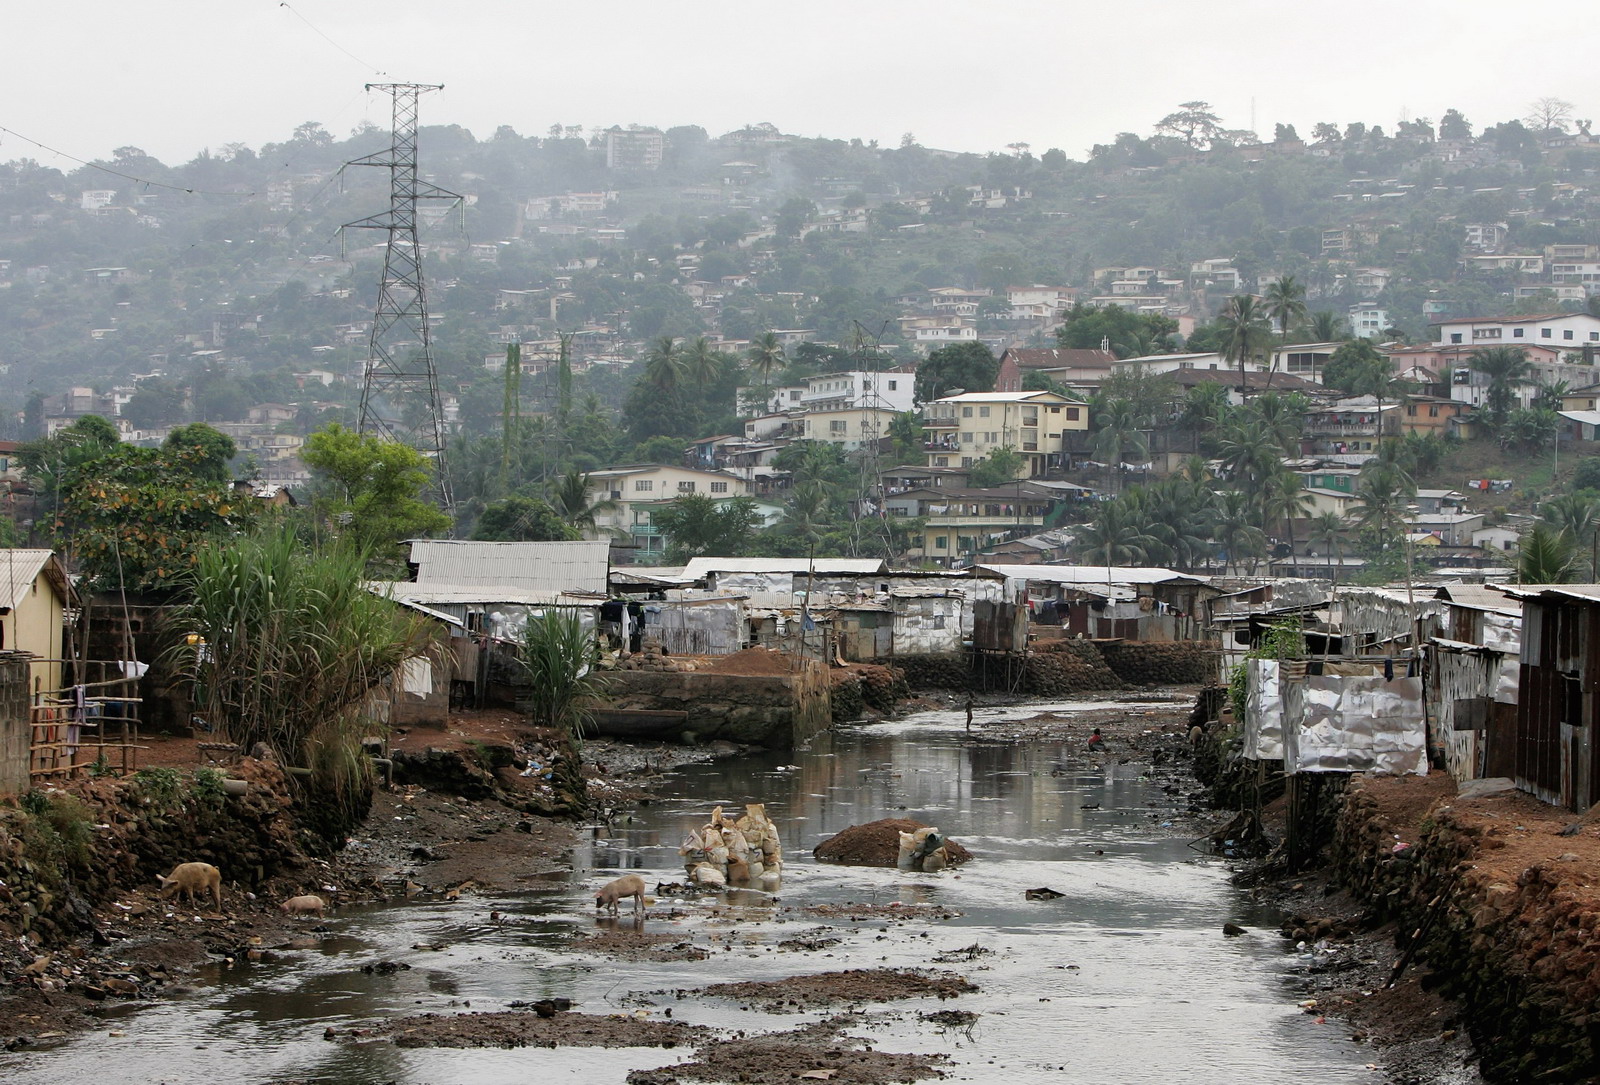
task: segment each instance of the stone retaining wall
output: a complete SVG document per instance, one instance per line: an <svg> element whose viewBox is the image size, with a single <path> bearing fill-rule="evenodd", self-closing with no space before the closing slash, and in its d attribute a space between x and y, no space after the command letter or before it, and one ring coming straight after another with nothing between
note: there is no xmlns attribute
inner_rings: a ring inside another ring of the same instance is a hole
<svg viewBox="0 0 1600 1085"><path fill-rule="evenodd" d="M1600 893L1574 876L1573 867L1558 860L1536 863L1508 881L1477 860L1503 846L1503 834L1519 831L1514 819L1498 826L1441 802L1397 842L1395 827L1359 777L1350 788L1335 833L1332 859L1335 877L1372 908L1378 918L1395 920L1406 935L1431 921L1423 941L1423 954L1443 984L1443 992L1458 1001L1482 1057L1482 1074L1490 1082L1596 1081L1600 1052Z"/></svg>
<svg viewBox="0 0 1600 1085"><path fill-rule="evenodd" d="M735 675L703 671L685 672L620 671L607 673L609 707L622 710L682 711L687 714L681 731L661 737L681 740L686 733L695 742L723 740L778 749L793 748L831 725L830 677L827 669L812 660L801 670L789 675Z"/></svg>

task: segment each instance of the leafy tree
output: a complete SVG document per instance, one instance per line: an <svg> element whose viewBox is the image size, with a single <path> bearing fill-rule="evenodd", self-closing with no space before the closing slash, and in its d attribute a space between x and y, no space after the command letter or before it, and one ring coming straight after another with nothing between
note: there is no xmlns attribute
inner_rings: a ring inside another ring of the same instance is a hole
<svg viewBox="0 0 1600 1085"><path fill-rule="evenodd" d="M1334 352L1324 368L1323 377L1326 386L1353 394L1365 394L1370 392L1372 375L1381 364L1387 360L1367 338L1355 338L1342 343Z"/></svg>
<svg viewBox="0 0 1600 1085"><path fill-rule="evenodd" d="M452 521L443 512L419 498L430 482L429 462L419 451L407 445L357 433L335 423L309 436L302 457L314 474L314 507L340 538L380 561L399 559L397 548L404 539L434 535L448 530Z"/></svg>
<svg viewBox="0 0 1600 1085"><path fill-rule="evenodd" d="M183 418L185 397L183 389L170 381L159 377L150 377L140 382L134 393L122 410L122 415L137 429L143 430L154 429Z"/></svg>
<svg viewBox="0 0 1600 1085"><path fill-rule="evenodd" d="M1299 137L1293 124L1276 123L1274 129L1274 142L1299 142Z"/></svg>
<svg viewBox="0 0 1600 1085"><path fill-rule="evenodd" d="M231 476L230 463L237 454L237 447L233 439L205 423L198 422L173 429L163 443L163 448L174 451L188 450L188 461L197 477L215 482L227 482Z"/></svg>
<svg viewBox="0 0 1600 1085"><path fill-rule="evenodd" d="M58 526L68 534L86 577L95 588L121 586L131 590L174 589L189 574L199 552L212 548L223 536L234 532L251 510L237 505L226 484L208 476L209 465L204 451L192 444L154 449L120 445L93 460L79 464L62 477L61 508Z"/></svg>
<svg viewBox="0 0 1600 1085"><path fill-rule="evenodd" d="M38 500L46 507L56 506L64 479L117 448L121 442L116 428L103 417L88 414L49 437L26 442L20 449L19 456Z"/></svg>
<svg viewBox="0 0 1600 1085"><path fill-rule="evenodd" d="M1579 459L1572 473L1571 484L1575 489L1600 491L1600 456L1585 456Z"/></svg>
<svg viewBox="0 0 1600 1085"><path fill-rule="evenodd" d="M968 393L993 391L1000 363L983 343L969 342L948 345L934 350L916 369L915 386L917 401L925 403L953 394L952 390L958 388Z"/></svg>
<svg viewBox="0 0 1600 1085"><path fill-rule="evenodd" d="M1156 132L1180 139L1190 148L1204 148L1212 144L1224 132L1219 118L1209 103L1197 100L1179 104L1179 109L1161 119L1155 126Z"/></svg>
<svg viewBox="0 0 1600 1085"><path fill-rule="evenodd" d="M1100 307L1080 302L1065 314L1064 324L1056 330L1058 345L1065 348L1098 349L1108 345L1121 357L1160 352L1169 349L1177 328L1176 322L1162 315L1137 313L1115 306Z"/></svg>
<svg viewBox="0 0 1600 1085"><path fill-rule="evenodd" d="M970 486L980 488L995 487L1015 482L1026 474L1027 460L1012 446L1006 445L995 448L987 455L972 465L968 477Z"/></svg>
<svg viewBox="0 0 1600 1085"><path fill-rule="evenodd" d="M745 553L761 521L761 515L750 498L739 497L718 501L706 495L690 494L675 499L652 513L652 521L667 537L666 561L670 564L681 564L694 557L705 555L740 556Z"/></svg>
<svg viewBox="0 0 1600 1085"><path fill-rule="evenodd" d="M1525 125L1532 132L1542 134L1553 132L1565 132L1572 120L1573 110L1572 103L1556 97L1547 96L1536 99L1529 104L1528 112L1523 119Z"/></svg>
<svg viewBox="0 0 1600 1085"><path fill-rule="evenodd" d="M515 495L489 504L478 518L470 537L478 541L566 541L578 539L580 535L577 529L562 518L550 504L537 498Z"/></svg>
<svg viewBox="0 0 1600 1085"><path fill-rule="evenodd" d="M1472 126L1465 116L1457 110L1452 108L1445 111L1439 123L1439 138L1450 140L1463 140L1472 138Z"/></svg>
<svg viewBox="0 0 1600 1085"><path fill-rule="evenodd" d="M887 434L891 441L890 465L923 464L926 460L924 446L925 436L920 415L915 411L899 412L890 421Z"/></svg>

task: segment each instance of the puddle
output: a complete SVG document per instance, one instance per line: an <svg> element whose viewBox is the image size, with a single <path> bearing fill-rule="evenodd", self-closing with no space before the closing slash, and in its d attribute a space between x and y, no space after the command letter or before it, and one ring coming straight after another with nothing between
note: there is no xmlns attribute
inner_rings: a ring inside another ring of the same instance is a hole
<svg viewBox="0 0 1600 1085"><path fill-rule="evenodd" d="M1160 827L1180 808L1137 764L1060 772L1061 744L1008 745L967 740L964 712L939 711L820 736L811 749L683 768L625 825L595 828L576 856L578 872L537 892L349 908L326 921L334 934L317 949L203 974L191 993L106 1022L127 1036L89 1033L28 1054L0 1054L0 1078L12 1083L99 1082L113 1065L117 1079L205 1083L227 1080L526 1082L528 1051L412 1049L327 1042L322 1032L394 1015L504 1010L510 1002L569 997L586 1014L647 1012L724 1029L791 1029L818 1013L773 1015L710 998L646 994L852 968L937 968L964 974L981 989L951 1001L913 1001L873 1006L866 1024L851 1029L882 1050L949 1054L949 1081L1061 1081L1182 1081L1191 1083L1370 1082L1369 1051L1297 1011L1282 942L1227 882L1227 871ZM643 930L710 950L707 959L618 959L574 951L575 940L633 919L597 920L591 887L623 871L639 871L650 884L683 880L676 846L719 802L734 810L761 800L785 836L784 882L776 897L748 890L717 898L660 897ZM935 823L978 856L970 865L938 875L816 864L810 848L846 826L891 815ZM691 1057L689 1050L564 1048L537 1053L539 1079L621 1083L629 1069L664 1067ZM983 712L988 721L1087 707L1054 702ZM1245 938L1223 938L1225 920L1252 928ZM1024 899L1037 886L1064 894L1050 901ZM923 1015L957 1010L958 1028ZM405 963L410 969L362 971L380 961Z"/></svg>

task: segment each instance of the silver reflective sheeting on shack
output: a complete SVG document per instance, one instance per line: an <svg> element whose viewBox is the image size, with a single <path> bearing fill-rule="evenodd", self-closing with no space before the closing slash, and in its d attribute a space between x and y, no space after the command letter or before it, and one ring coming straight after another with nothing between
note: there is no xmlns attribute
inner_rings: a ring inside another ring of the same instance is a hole
<svg viewBox="0 0 1600 1085"><path fill-rule="evenodd" d="M1427 775L1421 679L1401 678L1386 682L1380 674L1367 677L1345 676L1309 676L1304 683L1304 710L1301 725L1285 729L1285 772L1373 772Z"/></svg>

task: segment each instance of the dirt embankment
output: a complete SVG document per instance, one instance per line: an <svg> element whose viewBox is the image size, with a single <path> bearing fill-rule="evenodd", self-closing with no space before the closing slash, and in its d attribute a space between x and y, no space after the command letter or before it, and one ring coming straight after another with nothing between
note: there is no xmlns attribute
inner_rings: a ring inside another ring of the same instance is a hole
<svg viewBox="0 0 1600 1085"><path fill-rule="evenodd" d="M1393 1080L1448 1080L1600 1082L1600 935L1600 826L1511 790L1463 798L1447 773L1435 772L1427 777L1356 777L1347 792L1327 867L1315 874L1262 886L1258 892L1289 911L1283 934L1298 945L1308 976L1306 1012L1344 1021L1355 1037L1380 1046L1385 1067Z"/></svg>

